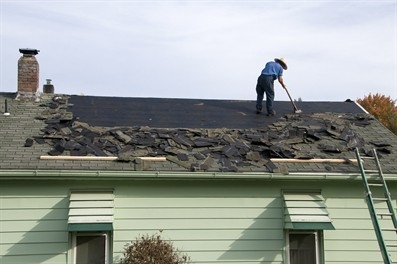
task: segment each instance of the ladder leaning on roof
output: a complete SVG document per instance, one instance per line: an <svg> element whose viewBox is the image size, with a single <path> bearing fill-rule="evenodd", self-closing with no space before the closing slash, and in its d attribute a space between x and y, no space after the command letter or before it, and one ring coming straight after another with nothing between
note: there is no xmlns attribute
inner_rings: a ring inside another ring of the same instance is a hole
<svg viewBox="0 0 397 264"><path fill-rule="evenodd" d="M378 242L382 255L385 264L397 263L397 260L392 261L391 256L392 247L397 249L397 239L393 240L395 244L386 244L384 237L387 232L394 232L397 236L397 221L396 214L393 208L390 193L387 187L376 151L374 148L372 151L373 157L361 157L358 149L356 147L356 155L363 182L364 184L366 197L365 197L370 213L372 221L376 234ZM365 170L363 166L363 159L375 161L377 170ZM381 188L383 192L383 197L374 197L371 187L376 193L376 188ZM387 204L387 212L382 209L379 208L379 206L375 207L375 203L382 205ZM381 213L376 211L380 211L383 210ZM379 222L382 221L382 226ZM384 228L383 226L388 226Z"/></svg>

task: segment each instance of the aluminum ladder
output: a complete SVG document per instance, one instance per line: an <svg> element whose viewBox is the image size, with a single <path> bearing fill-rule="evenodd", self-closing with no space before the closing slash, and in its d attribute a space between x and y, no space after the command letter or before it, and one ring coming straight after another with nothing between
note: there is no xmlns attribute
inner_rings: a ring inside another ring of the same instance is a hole
<svg viewBox="0 0 397 264"><path fill-rule="evenodd" d="M365 189L365 197L371 217L376 235L383 259L385 264L397 263L396 260L392 261L391 256L392 249L397 250L397 221L396 214L393 208L390 193L383 175L378 156L375 149L372 150L373 157L361 157L358 149L356 148L355 152L356 152L357 161L361 174ZM376 165L376 170L368 170L364 169L363 160L374 161ZM392 232L396 234L393 244L386 244L384 237L387 232ZM383 196L378 194L383 191ZM385 202L387 206L387 209L384 208ZM382 210L380 206L383 206Z"/></svg>

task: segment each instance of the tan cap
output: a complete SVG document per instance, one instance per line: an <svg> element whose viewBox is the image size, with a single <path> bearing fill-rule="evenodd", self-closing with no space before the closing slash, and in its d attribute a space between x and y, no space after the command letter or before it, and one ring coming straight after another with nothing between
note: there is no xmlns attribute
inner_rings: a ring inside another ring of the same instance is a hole
<svg viewBox="0 0 397 264"><path fill-rule="evenodd" d="M281 65L284 70L287 70L288 68L286 59L282 58L275 58L274 60Z"/></svg>

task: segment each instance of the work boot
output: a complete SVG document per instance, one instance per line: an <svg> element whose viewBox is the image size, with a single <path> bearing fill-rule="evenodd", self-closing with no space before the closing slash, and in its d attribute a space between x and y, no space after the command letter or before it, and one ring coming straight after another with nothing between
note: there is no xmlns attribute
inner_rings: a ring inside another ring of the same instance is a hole
<svg viewBox="0 0 397 264"><path fill-rule="evenodd" d="M259 114L262 112L262 109L257 107L256 109L256 113Z"/></svg>
<svg viewBox="0 0 397 264"><path fill-rule="evenodd" d="M276 115L276 111L273 110L273 111L267 114L267 116L275 116Z"/></svg>

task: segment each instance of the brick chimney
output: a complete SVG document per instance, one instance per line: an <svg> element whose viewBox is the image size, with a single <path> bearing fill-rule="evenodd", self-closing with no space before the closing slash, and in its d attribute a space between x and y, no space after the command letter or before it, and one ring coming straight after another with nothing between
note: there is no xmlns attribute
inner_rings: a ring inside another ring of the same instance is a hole
<svg viewBox="0 0 397 264"><path fill-rule="evenodd" d="M17 99L27 99L36 100L38 96L39 80L39 65L36 59L35 55L40 51L36 49L19 49L19 52L23 54L18 61L18 90Z"/></svg>

